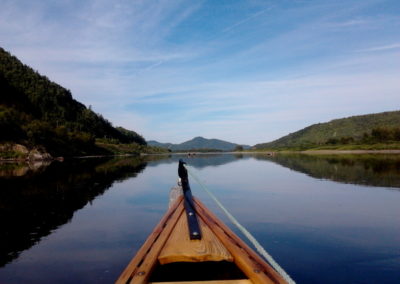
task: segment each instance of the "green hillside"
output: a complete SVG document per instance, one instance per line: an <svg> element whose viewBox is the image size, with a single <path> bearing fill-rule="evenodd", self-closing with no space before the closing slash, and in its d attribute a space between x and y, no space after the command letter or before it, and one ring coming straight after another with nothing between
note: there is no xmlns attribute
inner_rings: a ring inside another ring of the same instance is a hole
<svg viewBox="0 0 400 284"><path fill-rule="evenodd" d="M257 150L264 149L305 149L324 146L328 147L338 145L360 145L383 144L395 144L400 142L400 111L387 112L336 119L326 123L321 123L315 124L271 142L267 143L257 144L252 148Z"/></svg>
<svg viewBox="0 0 400 284"><path fill-rule="evenodd" d="M67 156L108 152L100 148L95 145L96 138L106 139L115 143L133 143L141 145L146 145L144 138L132 131L113 127L111 123L101 116L74 99L70 91L57 84L20 62L20 61L0 47L0 134L0 144L11 143L23 144L29 148L36 147L41 147L54 156Z"/></svg>

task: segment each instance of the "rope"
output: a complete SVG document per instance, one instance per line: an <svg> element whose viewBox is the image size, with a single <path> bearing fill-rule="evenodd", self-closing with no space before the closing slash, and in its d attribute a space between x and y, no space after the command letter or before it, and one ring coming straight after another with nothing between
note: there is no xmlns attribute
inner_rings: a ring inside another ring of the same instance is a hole
<svg viewBox="0 0 400 284"><path fill-rule="evenodd" d="M289 284L295 284L295 282L277 262L273 258L261 245L251 234L248 230L239 223L236 219L222 204L217 198L201 181L192 171L187 165L184 165L187 170L192 177L198 182L202 189L206 191L209 195L216 203L226 215L229 219L248 239L253 245L256 249L270 264Z"/></svg>

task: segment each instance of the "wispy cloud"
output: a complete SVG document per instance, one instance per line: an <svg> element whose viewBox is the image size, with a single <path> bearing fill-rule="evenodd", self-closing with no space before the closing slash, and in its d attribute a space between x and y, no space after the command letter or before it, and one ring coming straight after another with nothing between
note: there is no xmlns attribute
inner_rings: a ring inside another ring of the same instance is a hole
<svg viewBox="0 0 400 284"><path fill-rule="evenodd" d="M393 15L393 2L383 0L349 1L345 3L320 0L270 3L256 1L238 2L162 0L130 1L121 0L109 1L104 0L55 2L48 0L37 2L25 0L4 0L0 12L0 37L2 46L51 79L72 90L74 96L116 124L138 131L147 138L171 142L180 142L198 135L229 140L239 143L252 144L271 140L311 124L345 116L396 109L400 108L398 97L400 89L397 77L400 71L399 54L400 19Z"/></svg>
<svg viewBox="0 0 400 284"><path fill-rule="evenodd" d="M396 49L400 49L400 43L395 43L391 44L372 47L364 49L358 50L358 52L369 52L380 51L384 51Z"/></svg>
<svg viewBox="0 0 400 284"><path fill-rule="evenodd" d="M165 129L175 129L172 135L163 137L163 141L181 142L185 139L189 139L193 131L206 136L219 134L242 143L249 141L261 142L273 139L294 131L313 123L323 122L340 117L395 109L398 95L398 89L397 70L381 72L380 58L370 62L372 66L378 67L378 71L361 69L357 60L348 62L337 62L338 66L346 66L347 72L340 68L329 70L319 73L283 80L221 82L217 84L203 85L200 97L195 89L188 86L187 90L179 95L172 90L173 95L162 98L144 98L132 105L142 116L147 117L150 121L154 120L154 128ZM158 108L147 116L144 103L154 107L156 102L170 110L170 112L158 112ZM184 106L187 111L175 111L174 105ZM185 137L177 141L173 137L182 137L183 132ZM236 133L240 128L240 136ZM194 131L185 130L186 127ZM181 131L181 134L175 133Z"/></svg>
<svg viewBox="0 0 400 284"><path fill-rule="evenodd" d="M270 7L269 7L260 11L258 11L239 21L229 26L224 29L223 30L224 34L226 32L229 32L234 29L241 25L242 25L254 19L263 15L268 11L272 10L272 6Z"/></svg>
<svg viewBox="0 0 400 284"><path fill-rule="evenodd" d="M367 21L366 20L354 19L350 19L352 20L347 20L342 22L330 23L326 26L328 26L336 28L345 28L349 27L362 25L367 23Z"/></svg>

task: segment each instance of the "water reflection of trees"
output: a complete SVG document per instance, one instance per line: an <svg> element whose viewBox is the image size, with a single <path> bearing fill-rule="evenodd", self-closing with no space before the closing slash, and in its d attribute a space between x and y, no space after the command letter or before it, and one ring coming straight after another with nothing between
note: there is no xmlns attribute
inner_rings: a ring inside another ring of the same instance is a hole
<svg viewBox="0 0 400 284"><path fill-rule="evenodd" d="M33 173L37 173L41 171L45 170L46 167L52 163L49 161L41 161L27 162L23 161L15 162L4 161L0 161L0 178L5 178L29 175Z"/></svg>
<svg viewBox="0 0 400 284"><path fill-rule="evenodd" d="M61 163L55 162L46 167L42 167L36 171L28 167L28 170L23 170L21 165L17 165L18 173L25 173L14 175L6 175L7 171L15 174L15 169L10 164L6 168L6 172L3 171L0 180L0 221L2 225L0 236L0 267L15 259L22 251L31 247L60 226L70 221L76 211L80 209L106 191L114 182L134 177L146 167L146 162L141 158L97 159L72 160Z"/></svg>
<svg viewBox="0 0 400 284"><path fill-rule="evenodd" d="M289 168L306 174L315 178L332 180L337 182L387 187L400 188L400 155L320 155L296 154L281 154L273 156L263 156L265 155L254 156L258 159L268 160Z"/></svg>

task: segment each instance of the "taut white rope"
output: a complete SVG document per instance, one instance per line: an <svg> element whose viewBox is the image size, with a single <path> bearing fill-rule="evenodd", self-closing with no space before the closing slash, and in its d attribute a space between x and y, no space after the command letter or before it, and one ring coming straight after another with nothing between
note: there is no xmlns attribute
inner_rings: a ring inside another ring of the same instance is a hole
<svg viewBox="0 0 400 284"><path fill-rule="evenodd" d="M202 189L206 191L226 215L233 224L237 226L237 227L249 240L253 244L256 249L271 265L289 284L295 284L295 282L277 262L273 258L261 245L251 234L248 230L239 223L235 218L222 204L217 198L201 181L192 171L187 165L184 165L187 170L192 177L198 182Z"/></svg>

